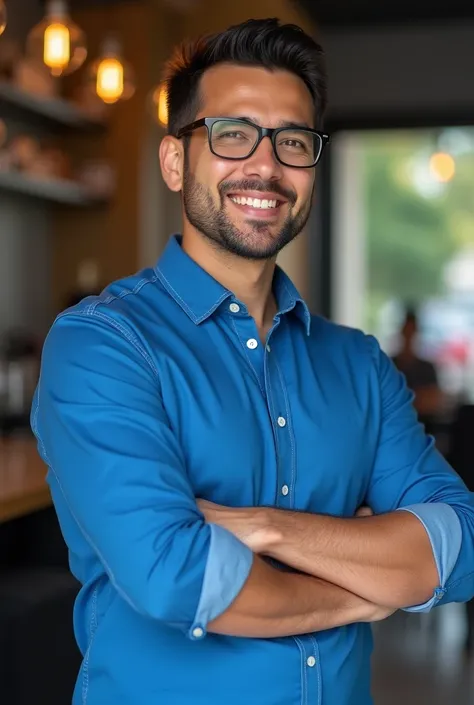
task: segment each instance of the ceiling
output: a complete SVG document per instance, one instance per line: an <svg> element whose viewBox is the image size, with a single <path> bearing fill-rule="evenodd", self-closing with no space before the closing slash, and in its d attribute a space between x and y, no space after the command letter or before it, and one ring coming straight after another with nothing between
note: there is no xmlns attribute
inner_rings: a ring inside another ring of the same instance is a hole
<svg viewBox="0 0 474 705"><path fill-rule="evenodd" d="M407 0L398 0L391 2L384 0L296 0L296 4L300 4L312 18L315 23L322 27L346 27L403 24L422 23L457 21L467 19L474 19L474 0Z"/></svg>
<svg viewBox="0 0 474 705"><path fill-rule="evenodd" d="M474 0L396 0L391 2L387 0L289 0L295 4L302 6L315 23L322 27L344 28L370 26L384 26L396 24L424 24L436 22L453 22L469 19L474 20ZM100 5L111 6L124 2L133 2L133 0L70 0L73 9L88 6ZM168 5L182 11L198 3L205 7L205 0L159 0L160 4Z"/></svg>

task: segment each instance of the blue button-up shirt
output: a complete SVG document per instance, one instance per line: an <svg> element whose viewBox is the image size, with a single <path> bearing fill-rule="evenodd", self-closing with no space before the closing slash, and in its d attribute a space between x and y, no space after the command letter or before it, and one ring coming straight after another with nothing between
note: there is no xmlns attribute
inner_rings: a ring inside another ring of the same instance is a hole
<svg viewBox="0 0 474 705"><path fill-rule="evenodd" d="M194 501L197 496L228 506L262 505L349 517L365 502L378 514L406 507L420 518L429 534L440 574L439 586L429 603L413 609L430 609L433 604L470 598L473 594L474 540L474 501L463 484L438 453L417 422L405 382L373 338L311 315L289 279L278 268L273 282L278 311L264 346L245 305L182 252L179 238L172 237L157 266L110 285L99 297L90 297L57 317L44 345L41 376L31 415L40 453L49 467L48 482L70 554L71 569L83 585L75 606L74 627L83 660L73 700L75 705L340 705L367 705L371 702L369 663L372 645L370 625L360 623L302 636L271 639L237 638L207 633L207 624L230 605L245 583L254 557L248 548L222 527L206 524Z"/></svg>

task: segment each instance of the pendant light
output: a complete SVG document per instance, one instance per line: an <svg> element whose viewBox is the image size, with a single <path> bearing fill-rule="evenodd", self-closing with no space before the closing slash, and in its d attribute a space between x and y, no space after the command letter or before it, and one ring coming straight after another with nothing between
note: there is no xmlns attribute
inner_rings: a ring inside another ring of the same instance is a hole
<svg viewBox="0 0 474 705"><path fill-rule="evenodd" d="M102 101L107 104L111 104L131 98L135 91L135 82L133 72L129 64L123 59L121 43L116 36L109 36L104 41L100 57L92 64L91 71L91 80L93 84L95 92Z"/></svg>
<svg viewBox="0 0 474 705"><path fill-rule="evenodd" d="M86 41L84 33L70 18L65 0L49 0L46 5L46 13L44 19L32 29L27 38L27 53L30 57L42 62L53 76L58 77L71 73L79 68L85 61L87 54Z"/></svg>

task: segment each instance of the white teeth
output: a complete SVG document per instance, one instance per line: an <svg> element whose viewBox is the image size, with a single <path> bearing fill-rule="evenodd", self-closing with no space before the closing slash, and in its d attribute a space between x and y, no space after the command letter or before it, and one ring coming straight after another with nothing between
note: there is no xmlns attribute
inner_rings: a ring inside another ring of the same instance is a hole
<svg viewBox="0 0 474 705"><path fill-rule="evenodd" d="M237 196L231 196L231 200L238 204L243 205L248 205L254 208L267 209L277 208L277 199L273 200L253 198L249 198Z"/></svg>

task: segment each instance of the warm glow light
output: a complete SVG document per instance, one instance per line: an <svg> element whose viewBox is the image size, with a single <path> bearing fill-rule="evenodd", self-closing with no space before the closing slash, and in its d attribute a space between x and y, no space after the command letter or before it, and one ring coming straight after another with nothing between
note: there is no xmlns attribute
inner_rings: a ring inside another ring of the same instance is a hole
<svg viewBox="0 0 474 705"><path fill-rule="evenodd" d="M437 181L445 183L450 181L454 177L456 168L454 159L450 154L441 152L439 152L432 155L430 159L430 170L432 175Z"/></svg>
<svg viewBox="0 0 474 705"><path fill-rule="evenodd" d="M134 95L135 89L134 71L124 57L120 40L118 36L110 34L103 41L100 55L92 64L89 71L88 82L96 95L106 104L112 104L130 99Z"/></svg>
<svg viewBox="0 0 474 705"><path fill-rule="evenodd" d="M96 88L97 94L106 104L112 104L118 101L122 96L124 92L124 71L122 63L117 58L104 58L101 62L97 70L97 75Z"/></svg>
<svg viewBox="0 0 474 705"><path fill-rule="evenodd" d="M7 21L7 13L5 4L3 0L0 0L0 36L4 31L6 27Z"/></svg>
<svg viewBox="0 0 474 705"><path fill-rule="evenodd" d="M63 23L53 23L46 28L44 35L44 54L43 59L45 64L52 69L64 69L69 63L71 54L70 47L70 34L68 29Z"/></svg>
<svg viewBox="0 0 474 705"><path fill-rule="evenodd" d="M83 31L70 19L66 0L47 0L45 17L28 32L26 44L26 53L29 59L44 65L53 77L61 77L77 70L85 61L87 54L86 40Z"/></svg>
<svg viewBox="0 0 474 705"><path fill-rule="evenodd" d="M165 86L160 86L154 91L153 98L153 102L155 106L156 112L156 117L159 123L165 128L168 124L168 117L167 94Z"/></svg>

